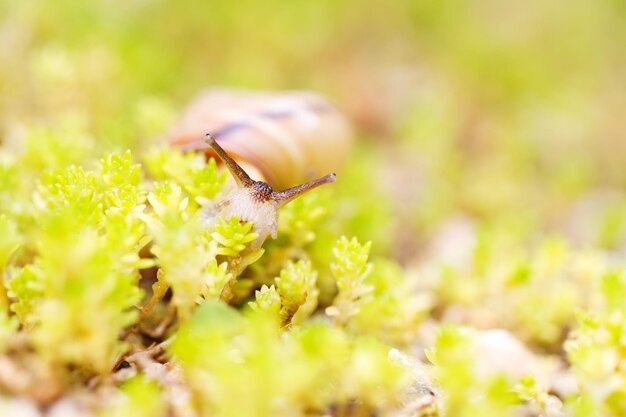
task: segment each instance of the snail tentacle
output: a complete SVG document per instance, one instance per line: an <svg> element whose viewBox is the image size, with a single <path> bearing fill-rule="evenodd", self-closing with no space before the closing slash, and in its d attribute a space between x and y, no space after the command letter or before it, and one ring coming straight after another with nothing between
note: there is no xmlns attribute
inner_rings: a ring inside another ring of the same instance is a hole
<svg viewBox="0 0 626 417"><path fill-rule="evenodd" d="M312 189L327 183L333 183L336 179L336 173L331 173L324 176L300 185L281 191L274 191L272 194L272 198L275 202L279 203L279 206L283 206L304 193Z"/></svg>
<svg viewBox="0 0 626 417"><path fill-rule="evenodd" d="M217 142L211 133L207 133L204 138L205 142L214 150L223 162L224 162L236 181L238 186L242 187L251 187L255 182L225 151Z"/></svg>

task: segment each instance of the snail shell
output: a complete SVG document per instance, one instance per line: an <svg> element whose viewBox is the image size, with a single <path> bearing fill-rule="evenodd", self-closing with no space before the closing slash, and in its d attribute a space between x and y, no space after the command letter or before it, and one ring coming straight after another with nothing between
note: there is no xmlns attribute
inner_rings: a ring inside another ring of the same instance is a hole
<svg viewBox="0 0 626 417"><path fill-rule="evenodd" d="M215 150L205 141L204 135L209 131L215 139L251 176L265 181L273 187L280 190L305 182L326 173L339 171L347 160L352 143L351 129L344 117L324 99L315 94L307 92L256 92L241 90L208 90L201 93L189 104L167 136L169 143L183 150L203 151L209 156L216 156Z"/></svg>

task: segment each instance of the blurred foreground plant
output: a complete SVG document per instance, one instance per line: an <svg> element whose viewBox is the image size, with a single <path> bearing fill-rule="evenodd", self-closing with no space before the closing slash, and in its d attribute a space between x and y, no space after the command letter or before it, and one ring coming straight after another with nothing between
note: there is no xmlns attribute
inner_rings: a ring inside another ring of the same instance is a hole
<svg viewBox="0 0 626 417"><path fill-rule="evenodd" d="M625 342L626 336L626 271L621 269L608 272L602 277L601 298L598 303L588 310L578 312L577 319L578 325L565 344L565 348L580 390L580 395L571 399L571 407L576 416L587 415L590 409L602 416L623 416L626 412L626 377L624 372L626 368Z"/></svg>
<svg viewBox="0 0 626 417"><path fill-rule="evenodd" d="M189 382L196 402L202 415L237 416L276 416L322 412L329 406L343 407L354 401L365 409L380 409L393 405L406 380L406 369L390 361L385 347L371 340L352 339L340 330L326 324L310 324L279 337L279 322L269 314L242 314L220 303L206 301L196 312L193 318L179 333L171 349Z"/></svg>
<svg viewBox="0 0 626 417"><path fill-rule="evenodd" d="M155 181L149 182L129 151L106 154L92 170L79 165L54 166L32 182L32 197L23 196L27 210L0 216L0 259L4 268L6 291L0 292L0 374L0 388L32 399L45 407L74 387L90 383L104 390L120 385L111 404L100 404L94 410L106 417L135 411L147 415L161 415L161 409L141 407L142 401L155 401L183 413L192 412L198 415L249 416L311 414L333 409L364 413L400 408L399 397L408 385L407 368L389 358L389 348L378 340L403 343L408 340L385 334L389 328L406 335L419 319L410 306L412 298L400 296L396 269L368 261L371 243L362 244L355 238L316 239L316 226L323 218L330 201L319 207L318 196L290 206L280 227L283 238L270 246L270 255L263 259L264 249L250 249L257 236L252 224L233 217L206 222L206 208L223 196L224 176L213 160L205 162L175 151L154 150L147 153L148 172ZM329 291L332 306L319 310L318 268L332 273L338 289ZM30 382L12 387L5 385L1 361L5 360ZM190 398L172 404L172 386L189 393ZM16 349L17 334L27 350ZM281 267L276 274L268 267L275 262ZM371 293L375 292L383 303L378 305ZM332 263L324 265L323 259L332 257Z"/></svg>

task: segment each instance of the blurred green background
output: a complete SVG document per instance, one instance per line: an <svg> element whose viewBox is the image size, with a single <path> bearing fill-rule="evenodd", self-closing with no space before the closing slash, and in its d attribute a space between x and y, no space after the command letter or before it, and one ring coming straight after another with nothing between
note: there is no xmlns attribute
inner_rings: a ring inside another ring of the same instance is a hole
<svg viewBox="0 0 626 417"><path fill-rule="evenodd" d="M401 0L235 1L200 1L128 0L123 2L59 0L0 0L0 135L3 144L2 155L28 145L28 137L43 128L85 145L75 155L69 151L66 162L79 162L115 148L132 148L140 153L167 129L176 113L199 90L211 86L268 89L311 89L327 95L356 124L358 148L336 194L363 239L374 239L374 251L391 253L405 264L436 251L438 235L467 226L526 242L552 234L565 235L573 245L602 247L618 253L626 248L626 3L619 0L528 1L464 0L422 1ZM379 191L367 203L358 194L364 185ZM47 160L45 147L41 149L42 169L63 163Z"/></svg>

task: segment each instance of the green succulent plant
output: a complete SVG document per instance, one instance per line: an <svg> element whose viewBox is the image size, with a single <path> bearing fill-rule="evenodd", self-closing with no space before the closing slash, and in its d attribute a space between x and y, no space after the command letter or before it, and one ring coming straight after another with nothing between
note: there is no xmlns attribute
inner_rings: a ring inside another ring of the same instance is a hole
<svg viewBox="0 0 626 417"><path fill-rule="evenodd" d="M626 415L625 307L626 187L623 116L626 10L620 1L439 2L354 0L305 2L253 1L130 1L118 6L104 1L0 1L0 325L0 416L298 416L481 417L485 416L614 417ZM228 173L211 158L166 147L161 140L188 98L209 85L269 89L313 89L328 95L354 122L357 143L350 162L333 186L312 191L280 209L277 238L252 249L255 225L235 217L207 219L210 208L229 193ZM476 342L484 332L496 329L510 336L536 366L524 366L527 375L511 375L498 362L511 348L496 344L495 353Z"/></svg>

